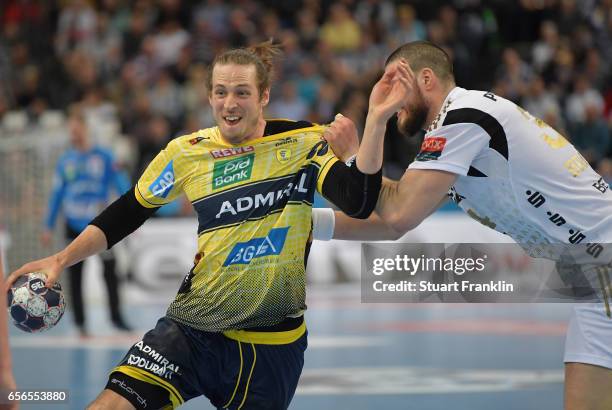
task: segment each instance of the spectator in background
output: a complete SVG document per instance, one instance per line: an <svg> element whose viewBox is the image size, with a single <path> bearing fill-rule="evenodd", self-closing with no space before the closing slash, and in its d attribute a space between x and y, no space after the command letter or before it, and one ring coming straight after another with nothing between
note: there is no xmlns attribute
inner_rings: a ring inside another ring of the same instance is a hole
<svg viewBox="0 0 612 410"><path fill-rule="evenodd" d="M85 115L79 110L73 109L70 114L68 124L70 132L71 148L60 157L57 164L53 190L49 202L48 215L46 220L45 229L41 235L41 242L46 246L51 245L52 231L55 226L58 215L62 213L65 219L65 239L71 241L77 237L88 224L109 202L110 191L114 189L119 196L130 188L126 178L116 167L112 153L106 149L93 145L89 138ZM118 287L119 283L115 268L116 262L112 251L105 251L101 255L108 299L108 304L112 323L119 330L130 330L121 316L121 305ZM83 261L69 267L69 287L75 323L81 336L87 336L82 289Z"/></svg>
<svg viewBox="0 0 612 410"><path fill-rule="evenodd" d="M571 130L572 142L580 151L587 161L595 168L597 163L602 160L611 147L610 140L610 132L606 123L601 117L602 107L591 101L585 103L584 110L584 120L576 123L572 123Z"/></svg>
<svg viewBox="0 0 612 410"><path fill-rule="evenodd" d="M592 87L589 79L582 75L578 75L574 82L574 89L567 99L566 104L566 115L571 125L586 122L586 110L587 106L593 106L600 114L603 110L604 104L603 98L599 92Z"/></svg>
<svg viewBox="0 0 612 410"><path fill-rule="evenodd" d="M299 76L295 79L298 94L300 98L306 102L310 107L314 106L323 80L314 61L309 58L304 58L299 65Z"/></svg>
<svg viewBox="0 0 612 410"><path fill-rule="evenodd" d="M557 49L554 57L543 70L542 75L548 88L549 87L558 95L562 95L569 91L573 80L575 68L575 57L569 45L561 43Z"/></svg>
<svg viewBox="0 0 612 410"><path fill-rule="evenodd" d="M122 55L123 61L128 61L134 58L138 54L141 49L141 45L147 34L148 24L145 16L143 13L133 12L130 17L128 28L123 34L121 43L122 47Z"/></svg>
<svg viewBox="0 0 612 410"><path fill-rule="evenodd" d="M287 81L282 84L280 98L277 98L273 103L269 104L268 111L272 118L280 118L284 119L297 118L304 118L308 117L309 108L305 101L299 97L294 83L290 81Z"/></svg>
<svg viewBox="0 0 612 410"><path fill-rule="evenodd" d="M135 171L135 177L140 176L150 162L165 146L168 142L168 136L171 135L171 126L168 120L161 115L155 115L146 123L142 125L146 126L144 134L138 142L138 156L137 165Z"/></svg>
<svg viewBox="0 0 612 410"><path fill-rule="evenodd" d="M188 43L189 39L189 35L183 27L182 28L177 20L167 20L162 23L159 32L153 38L155 60L163 67L171 66L177 63L180 52Z"/></svg>
<svg viewBox="0 0 612 410"><path fill-rule="evenodd" d="M598 174L602 176L604 179L609 185L612 184L612 159L608 158L603 158L599 163L597 169Z"/></svg>
<svg viewBox="0 0 612 410"><path fill-rule="evenodd" d="M297 26L297 33L299 40L300 47L307 52L312 52L315 48L319 40L319 27L317 23L315 14L310 10L308 9L296 14Z"/></svg>
<svg viewBox="0 0 612 410"><path fill-rule="evenodd" d="M497 74L496 87L497 93L501 96L509 99L516 103L521 102L523 97L527 95L527 91L528 85L531 81L533 76L533 70L526 62L522 60L517 50L511 48L507 48L503 51L502 60L502 65L498 70Z"/></svg>
<svg viewBox="0 0 612 410"><path fill-rule="evenodd" d="M416 18L416 13L414 7L408 4L401 4L397 6L397 24L393 26L389 30L390 50L402 44L414 41L426 40L426 29L424 24Z"/></svg>
<svg viewBox="0 0 612 410"><path fill-rule="evenodd" d="M332 50L338 53L355 51L359 46L361 39L361 33L362 29L354 19L345 5L341 3L333 3L329 10L328 18L321 28L320 35L321 40L329 44Z"/></svg>
<svg viewBox="0 0 612 410"><path fill-rule="evenodd" d="M603 91L610 87L610 62L602 61L601 55L596 48L591 48L586 51L586 53L583 64L582 75L589 79L595 88Z"/></svg>
<svg viewBox="0 0 612 410"><path fill-rule="evenodd" d="M543 70L549 62L553 59L560 40L556 24L552 21L546 20L540 25L540 37L533 46L531 51L534 68L539 72Z"/></svg>
<svg viewBox="0 0 612 410"><path fill-rule="evenodd" d="M172 125L176 127L180 122L184 113L182 89L173 79L166 69L160 71L156 81L148 94L151 103L151 107L154 113L164 116L170 120Z"/></svg>
<svg viewBox="0 0 612 410"><path fill-rule="evenodd" d="M533 115L538 118L543 119L549 115L560 116L561 110L555 95L546 89L544 81L542 77L538 75L535 75L529 84L527 90L523 103L524 108Z"/></svg>
<svg viewBox="0 0 612 410"><path fill-rule="evenodd" d="M63 8L60 13L59 17L56 41L56 47L58 54L62 55L70 51L85 47L90 44L95 35L96 25L96 12L89 4L86 0L69 0L67 6Z"/></svg>

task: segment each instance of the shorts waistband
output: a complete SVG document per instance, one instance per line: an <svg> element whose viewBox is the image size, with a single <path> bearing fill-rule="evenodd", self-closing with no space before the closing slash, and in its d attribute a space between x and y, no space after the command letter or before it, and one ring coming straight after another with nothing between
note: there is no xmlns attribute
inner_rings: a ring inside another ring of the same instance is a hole
<svg viewBox="0 0 612 410"><path fill-rule="evenodd" d="M295 318L287 318L276 325L263 327L257 327L239 330L231 330L223 332L224 336L237 341L248 343L277 345L280 344L288 344L293 342L300 338L306 331L306 327L303 316Z"/></svg>

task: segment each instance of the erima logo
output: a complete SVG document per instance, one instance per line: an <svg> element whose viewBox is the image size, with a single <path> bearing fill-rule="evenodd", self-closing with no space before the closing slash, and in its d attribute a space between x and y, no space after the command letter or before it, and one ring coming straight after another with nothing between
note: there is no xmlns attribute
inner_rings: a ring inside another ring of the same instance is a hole
<svg viewBox="0 0 612 410"><path fill-rule="evenodd" d="M211 155L216 159L221 158L233 156L254 151L254 146L246 146L244 147L237 147L225 149L215 150L210 151Z"/></svg>
<svg viewBox="0 0 612 410"><path fill-rule="evenodd" d="M153 182L149 187L149 189L154 196L162 198L166 198L168 194L172 188L174 184L175 180L173 168L173 161L171 160L161 173Z"/></svg>
<svg viewBox="0 0 612 410"><path fill-rule="evenodd" d="M242 242L235 245L230 252L223 265L224 267L236 264L249 264L252 259L272 255L279 255L283 248L289 227L285 227L281 228L276 228L271 230L266 237L252 239L246 242Z"/></svg>
<svg viewBox="0 0 612 410"><path fill-rule="evenodd" d="M219 211L214 218L219 219L228 213L234 215L264 206L271 207L277 202L284 198L290 198L293 190L299 193L304 194L308 193L308 188L306 185L306 179L307 175L304 172L301 176L299 183L294 186L293 182L288 183L285 188L265 193L260 193L250 196L241 197L233 201L224 201L221 206Z"/></svg>
<svg viewBox="0 0 612 410"><path fill-rule="evenodd" d="M278 141L275 145L275 147L277 147L288 144L296 143L299 141L295 138L287 137Z"/></svg>

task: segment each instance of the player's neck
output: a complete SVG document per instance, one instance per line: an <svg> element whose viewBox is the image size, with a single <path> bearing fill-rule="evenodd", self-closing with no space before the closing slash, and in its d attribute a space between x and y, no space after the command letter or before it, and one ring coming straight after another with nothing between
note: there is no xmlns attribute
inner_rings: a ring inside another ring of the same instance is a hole
<svg viewBox="0 0 612 410"><path fill-rule="evenodd" d="M454 87L454 84L452 87L446 88L436 93L431 97L430 102L430 108L428 112L425 124L425 130L429 129L434 121L440 117L443 107L448 96Z"/></svg>
<svg viewBox="0 0 612 410"><path fill-rule="evenodd" d="M258 122L253 133L247 136L241 141L237 144L241 144L263 137L265 132L266 122L264 118L263 117L258 120Z"/></svg>

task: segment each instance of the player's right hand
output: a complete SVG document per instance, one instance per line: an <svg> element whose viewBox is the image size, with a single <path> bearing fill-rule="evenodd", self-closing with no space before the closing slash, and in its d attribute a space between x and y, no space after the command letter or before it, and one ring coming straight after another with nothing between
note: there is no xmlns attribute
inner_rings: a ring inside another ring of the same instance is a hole
<svg viewBox="0 0 612 410"><path fill-rule="evenodd" d="M51 288L58 280L63 269L62 265L57 254L55 254L46 258L30 262L25 264L10 274L7 278L5 282L3 291L8 291L12 284L21 276L27 273L36 272L41 272L47 275L45 286Z"/></svg>

